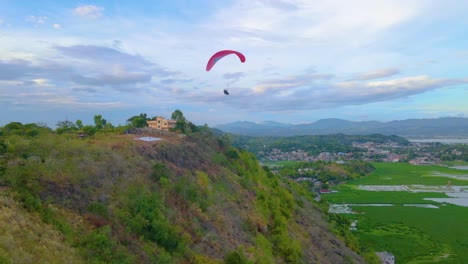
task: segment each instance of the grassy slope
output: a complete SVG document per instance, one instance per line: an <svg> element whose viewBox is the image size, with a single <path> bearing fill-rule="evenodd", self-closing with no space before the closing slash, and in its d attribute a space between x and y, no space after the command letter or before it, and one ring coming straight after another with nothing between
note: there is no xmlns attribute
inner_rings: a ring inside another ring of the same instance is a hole
<svg viewBox="0 0 468 264"><path fill-rule="evenodd" d="M76 250L68 244L64 243L65 237L52 226L41 221L37 221L38 216L34 213L30 213L26 210L13 198L6 195L6 188L0 191L0 263L85 263Z"/></svg>
<svg viewBox="0 0 468 264"><path fill-rule="evenodd" d="M463 171L454 170L437 166L419 166L396 163L375 163L376 171L369 177L353 181L349 185L338 187L339 193L326 195L325 198L335 203L389 203L397 205L390 207L367 207L357 206L352 209L366 214L348 216L353 219L358 219L358 235L362 246L375 250L385 250L393 252L396 256L397 262L408 263L468 263L468 220L468 208L451 205L441 206L436 202L421 200L427 197L447 197L441 193L374 192L357 190L354 185L360 184L381 184L388 185L411 184L442 185L447 184L447 178L427 177L434 171L457 174L463 174ZM432 209L402 206L406 203L426 203L438 205L440 209ZM467 181L452 181L452 185L468 185ZM447 254L451 255L447 258L443 258Z"/></svg>
<svg viewBox="0 0 468 264"><path fill-rule="evenodd" d="M68 252L69 262L104 263L216 263L249 260L258 263L306 263L313 261L325 263L362 262L361 258L351 251L331 233L320 212L295 183L286 183L264 171L251 154L222 146L217 140L207 135L200 135L180 142L172 140L154 143L135 141L130 136L98 135L93 139L81 140L65 135L43 134L34 138L6 137L8 166L6 172L0 179L0 184L9 186L3 194L6 198L16 197L17 204L11 211L17 217L28 218L31 225L36 225L31 234L46 232L36 230L51 229L54 234L50 240L59 241L63 249L44 244L46 251ZM14 256L6 254L9 234L7 229L0 229L0 257L15 262ZM32 237L21 234L13 237L14 243L27 245L25 251L34 249L29 241ZM36 251L37 259L46 258L47 253ZM27 254L17 251L20 256Z"/></svg>

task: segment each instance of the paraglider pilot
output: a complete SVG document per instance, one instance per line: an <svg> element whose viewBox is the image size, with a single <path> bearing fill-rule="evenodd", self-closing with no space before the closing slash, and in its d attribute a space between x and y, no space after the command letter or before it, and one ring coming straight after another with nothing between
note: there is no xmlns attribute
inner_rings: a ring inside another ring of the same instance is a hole
<svg viewBox="0 0 468 264"><path fill-rule="evenodd" d="M246 59L245 60L245 56L241 53L237 51L231 50L222 50L215 53L215 54L211 56L207 63L206 67L206 71L210 71L215 64L222 58L229 55L234 54L239 58L242 63L244 63ZM224 93L225 95L229 95L229 93L227 89L224 89Z"/></svg>

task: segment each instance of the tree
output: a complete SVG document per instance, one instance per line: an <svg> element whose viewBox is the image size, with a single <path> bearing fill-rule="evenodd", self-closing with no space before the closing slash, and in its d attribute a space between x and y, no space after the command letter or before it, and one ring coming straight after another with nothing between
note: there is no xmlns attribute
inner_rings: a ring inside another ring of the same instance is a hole
<svg viewBox="0 0 468 264"><path fill-rule="evenodd" d="M171 116L171 119L178 121L181 120L185 122L186 119L185 118L181 110L178 109L174 111Z"/></svg>
<svg viewBox="0 0 468 264"><path fill-rule="evenodd" d="M146 113L142 113L138 116L134 116L127 119L127 123L134 128L139 128L147 126L147 119L148 121L147 115Z"/></svg>
<svg viewBox="0 0 468 264"><path fill-rule="evenodd" d="M22 123L18 122L10 122L10 123L4 126L4 129L9 132L12 132L21 131L21 133L24 129L24 125Z"/></svg>
<svg viewBox="0 0 468 264"><path fill-rule="evenodd" d="M60 121L56 124L57 126L56 132L59 134L63 134L62 133L71 131L76 130L75 124L73 122L66 120L64 121Z"/></svg>
<svg viewBox="0 0 468 264"><path fill-rule="evenodd" d="M2 158L2 157L7 151L7 146L4 140L2 139L0 139L0 176L6 171L7 165L6 165L7 163L6 158ZM0 177L0 182L2 181Z"/></svg>
<svg viewBox="0 0 468 264"><path fill-rule="evenodd" d="M178 109L174 111L171 116L171 119L175 120L176 122L174 129L175 130L181 131L182 133L186 133L186 120L181 110Z"/></svg>
<svg viewBox="0 0 468 264"><path fill-rule="evenodd" d="M188 124L190 132L199 132L200 130L200 128L191 122L188 122Z"/></svg>
<svg viewBox="0 0 468 264"><path fill-rule="evenodd" d="M111 123L107 122L106 122L103 127L105 129L114 129L114 127Z"/></svg>
<svg viewBox="0 0 468 264"><path fill-rule="evenodd" d="M77 120L76 123L75 123L78 129L82 129L83 125L82 121L81 120Z"/></svg>
<svg viewBox="0 0 468 264"><path fill-rule="evenodd" d="M325 183L322 184L322 189L329 189L329 184L325 182Z"/></svg>
<svg viewBox="0 0 468 264"><path fill-rule="evenodd" d="M99 115L94 115L94 118L95 128L99 130L103 128L107 123L107 120L102 118L102 115L98 114Z"/></svg>
<svg viewBox="0 0 468 264"><path fill-rule="evenodd" d="M242 247L238 247L235 251L229 252L229 253L225 255L224 260L225 263L230 264L248 264L252 262L248 260L248 259L243 252L243 251Z"/></svg>
<svg viewBox="0 0 468 264"><path fill-rule="evenodd" d="M7 146L4 140L2 139L0 139L0 154L5 154L7 151Z"/></svg>
<svg viewBox="0 0 468 264"><path fill-rule="evenodd" d="M83 126L82 129L84 133L90 136L94 135L96 131L96 128L94 126L90 125L85 125L87 126Z"/></svg>
<svg viewBox="0 0 468 264"><path fill-rule="evenodd" d="M188 134L194 132L198 132L199 128L194 124L188 121L187 120L184 116L181 110L177 109L172 113L171 118L172 119L176 121L176 122L175 126L173 130L177 130L183 132L181 133Z"/></svg>
<svg viewBox="0 0 468 264"><path fill-rule="evenodd" d="M47 123L43 122L38 122L35 124L39 127L44 128L51 129L49 128L48 128Z"/></svg>
<svg viewBox="0 0 468 264"><path fill-rule="evenodd" d="M226 134L224 134L219 137L218 138L218 146L223 149L224 149L230 146L231 145L231 141L230 137Z"/></svg>

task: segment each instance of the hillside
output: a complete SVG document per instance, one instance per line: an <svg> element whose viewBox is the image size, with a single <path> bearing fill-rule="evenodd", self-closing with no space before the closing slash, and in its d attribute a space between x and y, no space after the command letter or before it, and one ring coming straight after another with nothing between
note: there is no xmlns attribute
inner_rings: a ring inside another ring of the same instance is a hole
<svg viewBox="0 0 468 264"><path fill-rule="evenodd" d="M386 122L370 121L357 122L339 119L324 119L311 123L294 125L271 122L257 123L245 121L214 126L218 129L228 133L251 136L280 136L313 135L321 135L341 133L351 135L367 135L372 134L395 135L406 137L464 137L468 138L468 118L446 117L448 118L426 119L411 119Z"/></svg>
<svg viewBox="0 0 468 264"><path fill-rule="evenodd" d="M357 243L346 230L331 226L324 219L332 220L335 216L326 214L313 203L309 194L293 182L279 178L263 169L252 154L231 147L220 138L213 137L206 128L183 139L148 142L134 140L135 135L120 135L114 132L96 134L92 137L81 139L74 134L57 134L45 128L16 125L15 129L0 130L0 263L235 263L364 263L363 259L344 245L343 239L353 248L358 249Z"/></svg>

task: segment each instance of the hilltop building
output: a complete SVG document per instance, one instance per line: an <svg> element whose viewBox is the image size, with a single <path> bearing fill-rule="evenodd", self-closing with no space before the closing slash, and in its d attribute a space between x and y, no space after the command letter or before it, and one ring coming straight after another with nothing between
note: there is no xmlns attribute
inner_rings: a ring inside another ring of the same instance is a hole
<svg viewBox="0 0 468 264"><path fill-rule="evenodd" d="M166 119L160 116L157 116L152 119L148 121L147 122L149 128L153 129L169 131L170 128L174 128L176 123L176 121L171 119Z"/></svg>

